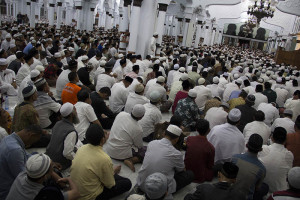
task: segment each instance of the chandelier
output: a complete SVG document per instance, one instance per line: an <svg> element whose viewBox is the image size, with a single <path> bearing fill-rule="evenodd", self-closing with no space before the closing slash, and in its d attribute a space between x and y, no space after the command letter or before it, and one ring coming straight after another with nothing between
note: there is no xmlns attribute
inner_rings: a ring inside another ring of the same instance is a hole
<svg viewBox="0 0 300 200"><path fill-rule="evenodd" d="M249 18L247 22L246 22L244 27L243 28L243 32L245 35L245 37L249 36L251 33L252 35L253 29L254 28L257 26L257 19L254 17L250 17L252 18Z"/></svg>
<svg viewBox="0 0 300 200"><path fill-rule="evenodd" d="M260 2L257 1L259 0L255 0L255 4L254 5L250 5L248 8L247 14L253 16L255 16L257 20L257 24L259 24L261 20L262 19L266 17L269 18L269 17L272 18L274 16L275 8L271 7L271 0L268 1L264 0L260 0Z"/></svg>

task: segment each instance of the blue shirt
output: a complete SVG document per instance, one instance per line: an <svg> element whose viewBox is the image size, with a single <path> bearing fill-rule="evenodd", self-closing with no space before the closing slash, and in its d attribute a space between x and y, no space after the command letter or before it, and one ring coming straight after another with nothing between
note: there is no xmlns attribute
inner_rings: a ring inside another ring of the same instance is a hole
<svg viewBox="0 0 300 200"><path fill-rule="evenodd" d="M33 47L34 46L30 43L28 44L26 44L28 45L24 48L23 53L27 55L29 54L29 52Z"/></svg>
<svg viewBox="0 0 300 200"><path fill-rule="evenodd" d="M233 91L230 96L229 99L230 100L234 98L238 98L241 92L241 90L235 90L237 91Z"/></svg>
<svg viewBox="0 0 300 200"><path fill-rule="evenodd" d="M97 47L100 52L102 51L103 47L100 43L98 46L99 47Z"/></svg>
<svg viewBox="0 0 300 200"><path fill-rule="evenodd" d="M10 188L12 185L15 179L18 175L21 172L25 170L25 164L29 156L25 150L25 145L19 136L15 133L12 134L3 138L0 144L0 196L0 200L5 199L9 192Z"/></svg>

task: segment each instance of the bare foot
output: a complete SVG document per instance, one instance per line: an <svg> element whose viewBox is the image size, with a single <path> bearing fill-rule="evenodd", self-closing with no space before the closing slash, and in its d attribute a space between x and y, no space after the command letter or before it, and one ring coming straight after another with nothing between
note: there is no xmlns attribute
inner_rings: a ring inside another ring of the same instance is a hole
<svg viewBox="0 0 300 200"><path fill-rule="evenodd" d="M133 162L131 160L127 159L128 160L124 160L124 164L130 168L133 172L135 172L135 168Z"/></svg>

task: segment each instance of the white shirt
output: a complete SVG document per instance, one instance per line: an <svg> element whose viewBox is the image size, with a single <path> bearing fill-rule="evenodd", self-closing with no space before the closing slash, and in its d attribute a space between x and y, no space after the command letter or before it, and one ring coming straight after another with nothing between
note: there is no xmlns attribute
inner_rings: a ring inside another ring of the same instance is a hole
<svg viewBox="0 0 300 200"><path fill-rule="evenodd" d="M87 103L78 101L75 105L78 117L80 121L79 123L74 125L76 130L78 133L78 138L81 142L82 141L85 139L85 134L91 123L97 120L97 117L91 105Z"/></svg>
<svg viewBox="0 0 300 200"><path fill-rule="evenodd" d="M277 127L282 127L286 129L287 133L294 133L295 131L294 126L295 124L293 120L287 117L283 117L285 118L277 118L274 122L271 127L271 131L274 132L274 129Z"/></svg>
<svg viewBox="0 0 300 200"><path fill-rule="evenodd" d="M300 116L300 99L296 100L294 100L291 98L292 99L288 99L285 104L284 106L285 108L293 111L293 115L292 120L295 122L298 116L299 114Z"/></svg>
<svg viewBox="0 0 300 200"><path fill-rule="evenodd" d="M120 67L122 66L120 64L118 67L117 66L113 72L114 73L118 74L117 75L117 76L116 80L119 81L123 79L125 74L124 68Z"/></svg>
<svg viewBox="0 0 300 200"><path fill-rule="evenodd" d="M24 63L19 70L16 76L16 82L19 87L21 83L24 78L30 74L30 68L28 64L26 63Z"/></svg>
<svg viewBox="0 0 300 200"><path fill-rule="evenodd" d="M35 69L37 65L42 65L43 66L42 62L39 60L33 57L34 62L32 62L34 63L30 65L30 71L34 70Z"/></svg>
<svg viewBox="0 0 300 200"><path fill-rule="evenodd" d="M263 111L265 115L265 120L263 121L267 124L265 125L271 126L271 125L275 120L275 119L279 118L279 113L278 109L271 104L265 103L261 103L258 107L257 111L258 110L259 110Z"/></svg>
<svg viewBox="0 0 300 200"><path fill-rule="evenodd" d="M181 76L185 73L183 73L179 71L175 71L173 74L173 78L172 83L173 83L180 80Z"/></svg>
<svg viewBox="0 0 300 200"><path fill-rule="evenodd" d="M252 94L252 95L256 93L255 90L255 88L251 86L246 86L248 87L244 87L243 90L245 90L248 94L248 95Z"/></svg>
<svg viewBox="0 0 300 200"><path fill-rule="evenodd" d="M167 85L170 89L173 82L173 77L175 70L172 70L168 72L167 83Z"/></svg>
<svg viewBox="0 0 300 200"><path fill-rule="evenodd" d="M127 101L126 102L124 111L128 113L131 113L132 110L135 105L140 104L144 105L145 104L150 102L151 101L144 96L137 94L134 92L130 92L127 98Z"/></svg>
<svg viewBox="0 0 300 200"><path fill-rule="evenodd" d="M6 136L8 136L8 134L6 130L0 126L0 143L2 139Z"/></svg>
<svg viewBox="0 0 300 200"><path fill-rule="evenodd" d="M243 132L245 139L245 144L247 144L249 139L251 135L255 133L260 135L263 139L263 144L267 144L269 138L271 134L271 128L263 122L259 121L254 121L252 122L247 124L244 129Z"/></svg>
<svg viewBox="0 0 300 200"><path fill-rule="evenodd" d="M205 85L202 85L194 87L194 91L195 89L197 93L197 96L195 100L195 104L196 103L200 110L204 110L205 105L206 101L212 99L212 95L211 90L204 86Z"/></svg>
<svg viewBox="0 0 300 200"><path fill-rule="evenodd" d="M279 107L284 107L284 104L287 99L288 95L289 94L287 90L282 88L276 88L275 91L277 95L276 103L277 103Z"/></svg>
<svg viewBox="0 0 300 200"><path fill-rule="evenodd" d="M255 103L253 107L254 108L257 110L259 105L262 103L268 103L268 98L264 95L261 93L256 93L252 95L256 96L255 97Z"/></svg>
<svg viewBox="0 0 300 200"><path fill-rule="evenodd" d="M149 45L148 54L154 56L155 56L156 46L156 38L155 37L151 37Z"/></svg>
<svg viewBox="0 0 300 200"><path fill-rule="evenodd" d="M221 88L218 84L213 84L205 86L209 89L210 89L212 96L213 97L217 97L215 96L222 97L224 90L225 89Z"/></svg>
<svg viewBox="0 0 300 200"><path fill-rule="evenodd" d="M65 70L63 70L57 79L56 84L56 93L58 97L61 97L61 94L63 89L65 85L69 82L68 75L71 71L72 70L67 69Z"/></svg>
<svg viewBox="0 0 300 200"><path fill-rule="evenodd" d="M23 95L22 92L23 89L28 86L31 85L33 86L34 84L31 80L31 76L29 75L25 77L22 81L18 89L18 102L21 103L24 101Z"/></svg>
<svg viewBox="0 0 300 200"><path fill-rule="evenodd" d="M76 140L77 136L75 131L73 131L69 133L65 139L64 142L63 156L70 160L73 160L75 156L74 147L76 147L78 148L82 146L83 145L79 139L77 143L76 144Z"/></svg>
<svg viewBox="0 0 300 200"><path fill-rule="evenodd" d="M47 103L42 105L35 106L35 108L37 112L39 115L40 126L43 128L44 128L48 127L51 123L50 119L49 118L50 116L53 112L56 113L60 110L61 106L61 104L57 103L53 100L51 103Z"/></svg>
<svg viewBox="0 0 300 200"><path fill-rule="evenodd" d="M96 71L95 70L93 77L94 75L94 83L97 83L98 79L97 81L99 75L105 73L105 69L101 66L99 67L98 67Z"/></svg>
<svg viewBox="0 0 300 200"><path fill-rule="evenodd" d="M224 123L226 124L216 126L213 128L207 136L208 141L215 147L215 157L214 162L218 164L228 160L234 155L243 153L245 149L245 142L244 138L242 134L237 127L228 123Z"/></svg>
<svg viewBox="0 0 300 200"><path fill-rule="evenodd" d="M97 80L96 87L96 91L99 91L101 88L106 87L110 88L111 89L115 82L115 79L111 76L107 74L99 74Z"/></svg>
<svg viewBox="0 0 300 200"><path fill-rule="evenodd" d="M16 89L11 85L16 77L15 78L15 73L14 71L9 69L6 69L0 72L0 89L2 94L5 93L10 96L16 96L17 94L17 89Z"/></svg>
<svg viewBox="0 0 300 200"><path fill-rule="evenodd" d="M176 95L179 91L183 89L182 85L182 81L175 81L174 83L173 81L170 91L169 96L169 100L173 102L174 102Z"/></svg>
<svg viewBox="0 0 300 200"><path fill-rule="evenodd" d="M223 94L223 101L225 102L229 101L229 98L232 92L236 90L239 90L239 87L234 83L228 83L226 86L226 87Z"/></svg>
<svg viewBox="0 0 300 200"><path fill-rule="evenodd" d="M142 132L142 128L135 119L132 118L130 114L125 112L120 112L117 116L112 126L109 138L105 146L104 144L104 149L110 157L114 158L115 159L122 159L120 160L126 159L132 157L132 149L133 147L140 148L143 146L143 142L142 138L143 134Z"/></svg>
<svg viewBox="0 0 300 200"><path fill-rule="evenodd" d="M275 143L269 146L264 145L263 147L263 151L259 153L259 158L262 162L264 165L266 169L266 176L264 180L265 183L268 184L269 188L269 193L272 193L276 191L282 191L288 189L287 178L288 171L292 168L294 156L293 156L292 152L288 151L284 146L284 145L279 144Z"/></svg>
<svg viewBox="0 0 300 200"><path fill-rule="evenodd" d="M11 38L11 41L7 41L6 39L2 41L1 45L1 49L4 49L6 52L9 48L11 43L13 42Z"/></svg>
<svg viewBox="0 0 300 200"><path fill-rule="evenodd" d="M150 86L145 95L148 99L150 99L150 95L152 91L158 91L160 93L162 101L167 101L166 89L161 85L157 83L154 83L154 84Z"/></svg>
<svg viewBox="0 0 300 200"><path fill-rule="evenodd" d="M228 113L221 107L212 107L207 111L204 120L205 118L208 122L209 120L210 129L211 129L217 125L225 124L227 121L227 117Z"/></svg>
<svg viewBox="0 0 300 200"><path fill-rule="evenodd" d="M127 98L129 93L127 89L126 89L124 84L122 80L121 82L117 83L114 84L111 90L111 95L109 99L109 105L112 112L116 113L120 113L125 106Z"/></svg>
<svg viewBox="0 0 300 200"><path fill-rule="evenodd" d="M162 120L162 115L160 110L154 105L150 103L148 103L144 105L145 109L145 113L143 118L138 122L141 127L142 127L143 131L143 137L147 137L149 135L154 132L155 126L157 124L161 122Z"/></svg>

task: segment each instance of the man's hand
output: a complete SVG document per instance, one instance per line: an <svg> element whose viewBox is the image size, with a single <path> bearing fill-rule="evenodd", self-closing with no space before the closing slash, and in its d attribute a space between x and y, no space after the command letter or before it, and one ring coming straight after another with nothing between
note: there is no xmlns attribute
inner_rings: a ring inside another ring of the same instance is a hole
<svg viewBox="0 0 300 200"><path fill-rule="evenodd" d="M53 97L53 93L50 91L49 90L48 95L51 97Z"/></svg>
<svg viewBox="0 0 300 200"><path fill-rule="evenodd" d="M117 165L119 166L115 166L114 169L114 174L119 174L121 169L121 165Z"/></svg>
<svg viewBox="0 0 300 200"><path fill-rule="evenodd" d="M16 90L17 88L16 80L14 78L11 84Z"/></svg>
<svg viewBox="0 0 300 200"><path fill-rule="evenodd" d="M62 169L62 165L60 163L54 162L53 163L53 168L58 168L56 169L61 170Z"/></svg>

